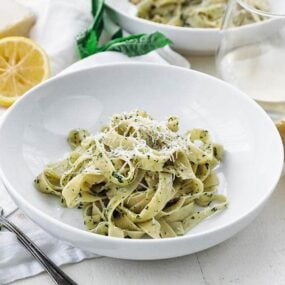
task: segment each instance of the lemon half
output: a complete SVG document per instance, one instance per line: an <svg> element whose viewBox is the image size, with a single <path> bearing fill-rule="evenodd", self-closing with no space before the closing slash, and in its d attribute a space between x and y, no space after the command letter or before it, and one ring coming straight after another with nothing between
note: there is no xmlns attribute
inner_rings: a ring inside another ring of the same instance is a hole
<svg viewBox="0 0 285 285"><path fill-rule="evenodd" d="M48 57L44 50L32 40L24 37L7 37L0 40L0 104L4 106L10 106L21 96L30 89L39 83L47 79L50 75L50 67Z"/></svg>

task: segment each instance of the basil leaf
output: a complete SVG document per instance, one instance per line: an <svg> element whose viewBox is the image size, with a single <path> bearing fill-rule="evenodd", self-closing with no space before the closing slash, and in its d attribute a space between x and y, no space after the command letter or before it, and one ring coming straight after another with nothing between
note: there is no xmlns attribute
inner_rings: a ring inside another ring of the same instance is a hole
<svg viewBox="0 0 285 285"><path fill-rule="evenodd" d="M95 53L96 53L97 49L97 44L102 32L104 27L103 18L104 4L104 0L92 0L92 14L94 17L92 25L84 32L77 37L77 44L79 51L80 57L83 58Z"/></svg>
<svg viewBox="0 0 285 285"><path fill-rule="evenodd" d="M161 48L167 45L173 43L160 32L156 32L151 34L147 34L131 35L127 37L121 38L116 39L109 42L98 48L97 52L111 51L120 52L130 57L138 56L146 54L156 49Z"/></svg>
<svg viewBox="0 0 285 285"><path fill-rule="evenodd" d="M80 58L84 58L96 52L97 48L97 37L95 31L91 30L87 30L84 34L80 35L81 36L77 38L77 46L79 51L80 57Z"/></svg>
<svg viewBox="0 0 285 285"><path fill-rule="evenodd" d="M122 38L123 36L123 32L121 28L119 29L112 35L111 40L117 39L118 38Z"/></svg>
<svg viewBox="0 0 285 285"><path fill-rule="evenodd" d="M95 17L93 18L97 18L100 13L102 12L104 3L104 0L92 0L91 4L92 6L91 10L92 14Z"/></svg>
<svg viewBox="0 0 285 285"><path fill-rule="evenodd" d="M104 0L92 0L92 14L94 18L91 26L84 32L77 37L77 44L79 52L81 58L84 58L98 52L113 51L120 52L130 57L143 55L148 53L156 49L161 48L168 44L173 43L161 33L157 32L151 34L147 34L131 35L127 37L122 37L123 35L121 28L112 36L112 40L100 47L98 47L98 43L104 27L103 13L104 11Z"/></svg>
<svg viewBox="0 0 285 285"><path fill-rule="evenodd" d="M95 31L98 41L100 37L104 27L103 19L104 5L104 0L92 0L92 15L94 16L93 23L91 27L92 30Z"/></svg>

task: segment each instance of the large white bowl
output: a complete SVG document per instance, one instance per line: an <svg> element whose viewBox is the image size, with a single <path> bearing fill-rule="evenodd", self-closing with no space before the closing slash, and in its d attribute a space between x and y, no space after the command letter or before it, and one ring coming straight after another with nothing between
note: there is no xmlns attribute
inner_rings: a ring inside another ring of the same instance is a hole
<svg viewBox="0 0 285 285"><path fill-rule="evenodd" d="M127 0L106 0L106 4L111 18L121 27L125 30L131 33L149 33L159 31L163 33L173 41L173 48L185 54L194 54L207 55L214 54L218 47L221 39L221 35L219 29L203 28L197 28L179 27L168 25L160 24L136 17L137 8Z"/></svg>
<svg viewBox="0 0 285 285"><path fill-rule="evenodd" d="M1 176L8 190L21 209L38 224L53 235L84 249L106 256L129 259L161 259L185 255L205 249L229 238L251 222L258 214L274 189L281 173L283 162L283 149L279 135L273 123L261 108L244 94L226 83L204 74L176 67L147 64L120 64L98 67L76 72L53 79L32 90L10 109L0 129L0 160ZM145 109L158 119L164 118L171 113L180 116L182 131L195 127L205 128L209 130L214 140L224 145L226 153L222 166L217 170L220 178L219 192L227 194L230 202L228 209L204 221L183 237L159 240L134 240L106 237L90 233L84 230L81 210L61 208L56 198L37 192L33 186L33 179L43 169L46 164L62 158L69 150L66 140L66 135L70 129L80 127L89 128L93 133L115 112L129 111L135 108Z"/></svg>

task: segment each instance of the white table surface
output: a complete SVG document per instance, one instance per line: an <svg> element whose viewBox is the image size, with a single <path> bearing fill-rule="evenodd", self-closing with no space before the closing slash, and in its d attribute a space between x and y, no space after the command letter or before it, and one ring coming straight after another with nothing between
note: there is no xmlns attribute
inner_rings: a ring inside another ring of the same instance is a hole
<svg viewBox="0 0 285 285"><path fill-rule="evenodd" d="M276 190L259 217L244 230L232 238L210 249L188 256L175 259L158 261L135 261L117 260L105 257L84 261L78 264L63 266L64 270L81 285L97 284L104 285L115 285L172 284L181 285L185 284L202 285L238 284L281 285L285 284L285 177L283 175ZM192 68L215 75L214 58L191 57ZM18 285L32 285L53 284L45 273L34 277L12 283Z"/></svg>

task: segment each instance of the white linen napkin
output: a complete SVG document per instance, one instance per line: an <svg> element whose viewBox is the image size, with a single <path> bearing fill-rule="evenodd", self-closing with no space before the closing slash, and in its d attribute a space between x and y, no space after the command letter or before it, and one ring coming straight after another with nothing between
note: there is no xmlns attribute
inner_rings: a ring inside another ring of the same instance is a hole
<svg viewBox="0 0 285 285"><path fill-rule="evenodd" d="M148 62L162 64L171 64L183 67L189 68L190 66L187 60L173 51L168 47L150 53L144 56L131 58L119 53L111 52L100 53L73 64L79 59L75 42L75 37L90 24L91 19L90 12L90 1L82 0L17 0L31 8L37 17L37 21L31 32L30 36L44 48L49 56L51 63L52 74L55 75L61 72L58 76L64 73L93 66L118 62ZM42 267L35 261L17 241L14 235L4 230L0 232L0 284L6 284L16 280L35 275L43 271ZM9 217L9 218L32 239L35 243L39 245L55 263L59 265L78 262L84 259L97 257L97 255L80 250L65 242L59 241L44 231L30 220L19 209ZM9 213L14 212L17 207L10 198L2 184L0 182L0 205ZM5 113L2 107L0 114Z"/></svg>
<svg viewBox="0 0 285 285"><path fill-rule="evenodd" d="M24 248L17 240L14 234L4 230L0 232L0 284L7 284L13 281L36 275L43 271L42 267ZM75 263L86 259L98 257L97 255L83 251L74 247L68 243L58 240L44 231L29 219L19 210L8 218L13 222L37 244L57 265L61 265L71 263ZM4 202L4 209L15 209L16 206L9 197L2 183L0 181L0 198L5 198L6 204L10 202L7 208ZM2 201L0 201L0 205L2 206Z"/></svg>
<svg viewBox="0 0 285 285"><path fill-rule="evenodd" d="M90 2L92 1L80 0L17 0L22 4L31 9L37 18L36 24L35 24L30 33L30 37L33 39L44 48L48 55L50 60L52 75L55 75L79 59L76 47L76 43L75 39L78 34L86 29L91 22L92 18L90 11L91 7Z"/></svg>
<svg viewBox="0 0 285 285"><path fill-rule="evenodd" d="M91 9L91 0L18 0L18 1L31 9L37 17L36 23L30 33L30 37L33 39L43 47L47 53L50 59L52 75L56 75L73 63L79 60L79 55L76 46L76 36L90 25L92 18L90 11ZM188 61L168 47L167 47L157 52L152 52L150 57L149 55L128 59L128 57L118 53L116 57L119 59L122 55L122 59L139 61L149 61L159 63L167 63L184 67L189 68L190 66ZM111 22L109 18L105 16L107 24L105 28L109 33L113 33L117 26Z"/></svg>

